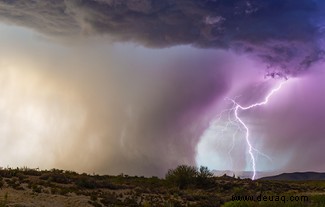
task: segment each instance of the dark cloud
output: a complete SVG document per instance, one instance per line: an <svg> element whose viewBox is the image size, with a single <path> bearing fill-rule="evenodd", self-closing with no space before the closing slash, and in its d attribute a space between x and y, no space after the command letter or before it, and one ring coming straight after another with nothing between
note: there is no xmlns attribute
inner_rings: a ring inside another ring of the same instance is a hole
<svg viewBox="0 0 325 207"><path fill-rule="evenodd" d="M59 36L75 36L81 34L107 34L112 39L118 41L134 41L149 47L165 47L183 44L190 44L198 47L229 48L253 54L265 61L272 70L278 70L295 74L297 70L303 70L309 67L312 63L323 59L324 52L321 45L320 38L323 34L324 25L322 12L325 5L323 1L311 0L221 0L88 0L62 0L52 1L30 0L18 0L12 1L0 0L0 15L3 20L33 28L48 34Z"/></svg>

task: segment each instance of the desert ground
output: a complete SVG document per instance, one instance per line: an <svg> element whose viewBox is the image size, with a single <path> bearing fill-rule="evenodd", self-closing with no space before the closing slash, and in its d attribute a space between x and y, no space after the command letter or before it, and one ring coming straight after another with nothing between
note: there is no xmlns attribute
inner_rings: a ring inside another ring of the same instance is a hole
<svg viewBox="0 0 325 207"><path fill-rule="evenodd" d="M42 171L35 169L22 168L20 169L4 169L0 170L0 207L8 206L17 207L88 207L112 206L175 207L182 206L205 207L215 207L222 206L226 207L247 206L325 206L325 181L277 181L241 179L234 176L232 177L226 176L215 177L207 172L190 175L190 171L185 171L192 168L185 166L184 171L171 170L166 174L166 178L130 176L121 174L117 176L81 174L74 172L55 169ZM277 196L293 196L297 197L304 196L308 196L308 200L300 201L234 201L232 196L257 196L262 194L268 196L272 195Z"/></svg>

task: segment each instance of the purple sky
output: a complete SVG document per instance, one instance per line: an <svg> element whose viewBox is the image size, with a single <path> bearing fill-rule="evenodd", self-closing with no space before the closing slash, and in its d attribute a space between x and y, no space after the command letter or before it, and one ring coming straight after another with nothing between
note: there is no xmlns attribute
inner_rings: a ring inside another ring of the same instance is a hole
<svg viewBox="0 0 325 207"><path fill-rule="evenodd" d="M243 133L232 127L225 129L228 118L226 113L218 116L232 104L224 98L234 98L243 106L262 100L269 91L287 77L289 82L265 105L239 114L249 127L253 146L265 155L256 153L258 171L290 172L295 171L325 171L324 154L325 117L324 48L324 2L307 0L290 1L276 0L226 1L168 0L164 1L144 0L130 0L58 1L52 4L40 0L32 1L19 0L10 2L0 0L0 138L0 166L25 166L47 168L61 168L81 171L114 174L120 173L163 176L169 169L181 164L204 165L217 170L252 170ZM276 73L281 77L275 78L266 75Z"/></svg>

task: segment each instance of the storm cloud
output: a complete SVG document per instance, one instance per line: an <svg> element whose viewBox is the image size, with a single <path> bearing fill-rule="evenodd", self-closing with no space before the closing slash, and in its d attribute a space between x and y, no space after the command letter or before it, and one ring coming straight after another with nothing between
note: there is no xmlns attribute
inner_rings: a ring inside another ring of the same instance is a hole
<svg viewBox="0 0 325 207"><path fill-rule="evenodd" d="M225 59L235 59L234 55L216 51L199 51L189 47L176 47L172 51L168 49L158 50L145 48L127 44L111 44L99 39L86 41L82 44L70 46L49 41L32 31L10 26L0 26L0 37L3 42L0 52L0 88L0 132L3 143L0 147L2 152L1 166L25 166L47 168L55 167L80 171L115 174L124 173L142 175L156 175L163 176L168 169L183 163L195 165L196 144L207 122L204 118L205 111L210 107L226 92L230 85L226 80L231 69L237 66L221 62Z"/></svg>
<svg viewBox="0 0 325 207"><path fill-rule="evenodd" d="M167 170L181 164L202 164L221 170L232 168L239 171L249 169L244 139L240 139L233 147L233 165L228 158L234 129L227 133L222 133L214 123L224 122L217 115L229 106L226 97L235 98L242 104L249 104L262 99L278 80L266 77L288 78L289 82L273 102L267 107L240 114L252 130L252 140L255 146L274 159L273 164L264 158L258 158L258 170L323 170L325 166L308 159L319 161L324 150L316 148L323 145L324 99L319 98L324 90L323 76L325 17L325 2L317 0L119 0L0 0L0 118L1 156L0 165L25 166L47 168L54 167L80 171L115 174L120 173L163 176ZM316 142L315 150L306 151L304 147L312 145ZM309 156L300 155L304 149Z"/></svg>
<svg viewBox="0 0 325 207"><path fill-rule="evenodd" d="M233 49L240 52L251 54L261 59L266 63L269 70L294 75L299 71L309 68L313 63L323 59L324 53L323 43L324 29L324 16L323 12L325 5L324 1L310 0L276 0L272 1L260 0L169 0L164 1L156 0L60 0L56 1L26 0L16 0L12 1L0 0L0 18L8 22L33 28L46 34L57 37L61 36L73 38L95 34L107 36L111 41L125 41L134 42L145 46L158 48L179 45L191 45L204 48L214 48Z"/></svg>

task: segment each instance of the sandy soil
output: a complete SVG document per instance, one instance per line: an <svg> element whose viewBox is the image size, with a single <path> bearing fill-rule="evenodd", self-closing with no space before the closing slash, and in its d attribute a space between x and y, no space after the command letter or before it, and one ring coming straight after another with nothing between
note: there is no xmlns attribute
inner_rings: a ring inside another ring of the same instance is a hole
<svg viewBox="0 0 325 207"><path fill-rule="evenodd" d="M66 196L41 193L34 193L29 190L15 190L11 188L4 188L0 190L0 200L3 201L7 193L7 206L18 207L91 207L92 205L88 203L89 197L85 196L81 196L73 194L70 194Z"/></svg>

